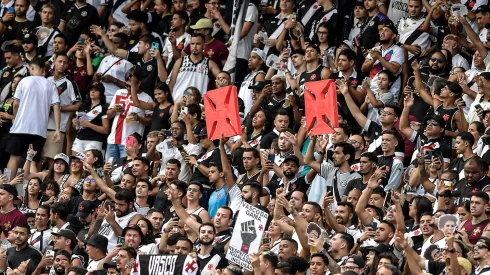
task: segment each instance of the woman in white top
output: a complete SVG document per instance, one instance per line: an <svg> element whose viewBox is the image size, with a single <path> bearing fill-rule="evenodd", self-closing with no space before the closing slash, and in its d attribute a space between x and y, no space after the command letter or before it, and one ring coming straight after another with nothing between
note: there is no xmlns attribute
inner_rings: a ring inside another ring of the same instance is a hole
<svg viewBox="0 0 490 275"><path fill-rule="evenodd" d="M159 252L158 247L154 238L154 234L153 227L151 223L148 219L144 218L138 221L137 224L141 229L142 233L144 234L144 238L141 241L140 248L139 246L138 253L140 255L150 255L159 254Z"/></svg>

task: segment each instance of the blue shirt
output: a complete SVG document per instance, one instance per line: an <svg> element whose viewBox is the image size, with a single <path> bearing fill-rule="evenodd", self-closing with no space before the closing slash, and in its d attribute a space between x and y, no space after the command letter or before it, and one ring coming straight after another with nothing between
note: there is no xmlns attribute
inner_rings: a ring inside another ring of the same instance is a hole
<svg viewBox="0 0 490 275"><path fill-rule="evenodd" d="M228 185L225 183L223 187L220 189L213 191L209 199L208 211L211 219L213 219L219 207L228 205L227 204L227 197Z"/></svg>

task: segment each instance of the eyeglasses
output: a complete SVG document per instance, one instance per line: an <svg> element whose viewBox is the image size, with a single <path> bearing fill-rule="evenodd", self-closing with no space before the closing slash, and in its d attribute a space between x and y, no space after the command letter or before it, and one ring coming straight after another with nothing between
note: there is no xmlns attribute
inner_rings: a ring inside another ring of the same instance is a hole
<svg viewBox="0 0 490 275"><path fill-rule="evenodd" d="M356 140L349 140L346 142L352 145L358 143L360 144L360 142Z"/></svg>
<svg viewBox="0 0 490 275"><path fill-rule="evenodd" d="M95 180L93 179L88 179L88 178L84 180L84 182L88 182L95 183Z"/></svg>
<svg viewBox="0 0 490 275"><path fill-rule="evenodd" d="M431 120L427 122L427 125L436 126L440 126L440 125L437 121L433 120Z"/></svg>
<svg viewBox="0 0 490 275"><path fill-rule="evenodd" d="M320 36L321 35L328 36L328 32L318 32L316 33Z"/></svg>
<svg viewBox="0 0 490 275"><path fill-rule="evenodd" d="M195 193L199 192L199 189L197 188L189 188L191 187L187 188L187 192L188 191Z"/></svg>
<svg viewBox="0 0 490 275"><path fill-rule="evenodd" d="M393 115L393 116L396 114L393 113L382 110L381 109L380 114L381 116L385 116L386 114L386 116Z"/></svg>
<svg viewBox="0 0 490 275"><path fill-rule="evenodd" d="M432 62L444 63L446 61L444 59L434 58L434 57L430 59Z"/></svg>
<svg viewBox="0 0 490 275"><path fill-rule="evenodd" d="M481 243L478 243L474 245L474 248L483 249L481 248L489 249L488 246L485 245Z"/></svg>

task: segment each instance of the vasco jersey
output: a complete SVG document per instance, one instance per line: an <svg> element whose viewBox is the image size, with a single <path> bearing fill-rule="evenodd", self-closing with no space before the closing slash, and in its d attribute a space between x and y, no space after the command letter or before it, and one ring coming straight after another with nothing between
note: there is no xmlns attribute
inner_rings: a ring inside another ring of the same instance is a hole
<svg viewBox="0 0 490 275"><path fill-rule="evenodd" d="M74 82L66 78L66 76L56 79L52 76L47 79L54 82L57 88L60 101L60 107L69 106L81 101L81 96L79 92L78 87ZM70 116L70 112L61 112L60 125L60 132L66 132L68 121ZM56 130L56 126L54 116L52 112L49 117L48 128L50 130Z"/></svg>
<svg viewBox="0 0 490 275"><path fill-rule="evenodd" d="M299 87L300 91L299 95L302 96L303 96L304 91L305 87L304 84L307 82L317 81L321 80L322 77L321 74L324 67L321 65L318 66L318 67L313 70L309 72L306 71L301 74L299 80Z"/></svg>
<svg viewBox="0 0 490 275"><path fill-rule="evenodd" d="M140 89L146 93L150 96L153 96L155 86L158 76L158 71L157 62L155 58L151 58L150 60L144 60L142 55L140 55L136 52L128 52L127 59L128 61L136 66L134 72L141 80Z"/></svg>
<svg viewBox="0 0 490 275"><path fill-rule="evenodd" d="M115 234L113 229L111 225L104 219L104 220L98 232L98 234L104 236L108 239L108 243L107 250L110 252L117 243L117 239L119 237ZM124 228L128 226L132 218L137 214L139 213L136 212L132 212L122 217L117 217L117 214L115 217L116 222L118 223L120 227L124 229Z"/></svg>
<svg viewBox="0 0 490 275"><path fill-rule="evenodd" d="M207 91L209 80L209 63L208 58L204 57L200 61L195 63L186 55L182 60L181 64L172 95L175 101L178 101L188 87L196 87L201 93L203 96Z"/></svg>

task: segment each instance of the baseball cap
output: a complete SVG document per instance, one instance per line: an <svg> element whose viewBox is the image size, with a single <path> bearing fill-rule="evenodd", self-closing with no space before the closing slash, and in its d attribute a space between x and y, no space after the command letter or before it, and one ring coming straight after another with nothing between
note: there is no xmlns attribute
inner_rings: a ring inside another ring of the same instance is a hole
<svg viewBox="0 0 490 275"><path fill-rule="evenodd" d="M382 209L374 205L370 204L369 204L364 208L371 208L375 210L379 216L380 218L380 220L382 220L384 216L384 214Z"/></svg>
<svg viewBox="0 0 490 275"><path fill-rule="evenodd" d="M68 165L70 161L69 157L65 154L64 153L60 153L56 155L55 154L54 161L58 160L62 160Z"/></svg>
<svg viewBox="0 0 490 275"><path fill-rule="evenodd" d="M472 269L472 265L471 262L466 259L462 257L457 257L459 266L463 268L466 272L466 274L471 274ZM451 258L449 257L447 258L446 259L446 265L449 266L451 262Z"/></svg>
<svg viewBox="0 0 490 275"><path fill-rule="evenodd" d="M80 218L85 218L89 216L90 214L94 213L95 209L92 203L92 201L86 200L85 200L80 203L77 214L76 213L75 217Z"/></svg>
<svg viewBox="0 0 490 275"><path fill-rule="evenodd" d="M283 162L284 163L288 161L292 161L295 162L296 165L299 166L299 160L297 156L293 155L290 155L286 157Z"/></svg>
<svg viewBox="0 0 490 275"><path fill-rule="evenodd" d="M85 155L82 153L77 153L77 154L70 156L70 160L71 159L75 158L78 159L83 162L85 158Z"/></svg>
<svg viewBox="0 0 490 275"><path fill-rule="evenodd" d="M349 49L354 50L354 46L353 46L352 42L351 42L347 40L342 40L344 41L339 42L337 46L339 46L343 44L347 46Z"/></svg>
<svg viewBox="0 0 490 275"><path fill-rule="evenodd" d="M490 6L488 5L480 5L476 10L475 14L476 13L486 13L490 12Z"/></svg>
<svg viewBox="0 0 490 275"><path fill-rule="evenodd" d="M264 61L266 60L266 55L264 51L258 48L254 48L251 52L251 53L255 53L256 54Z"/></svg>
<svg viewBox="0 0 490 275"><path fill-rule="evenodd" d="M248 87L249 89L258 90L262 90L265 86L265 82L263 81L258 81L252 84L252 85Z"/></svg>
<svg viewBox="0 0 490 275"><path fill-rule="evenodd" d="M23 37L21 42L29 42L35 44L37 47L38 42L38 38L35 34L29 33L25 33Z"/></svg>
<svg viewBox="0 0 490 275"><path fill-rule="evenodd" d="M93 83L89 85L88 89L89 91L93 88L94 88L100 92L102 94L106 93L105 92L105 88L104 86L101 82L95 81Z"/></svg>
<svg viewBox="0 0 490 275"><path fill-rule="evenodd" d="M398 31L396 27L392 21L390 20L383 20L379 22L378 25L381 25L388 28L396 35L398 35Z"/></svg>
<svg viewBox="0 0 490 275"><path fill-rule="evenodd" d="M202 18L197 21L195 25L190 26L191 29L211 29L213 28L213 24L211 20L207 18Z"/></svg>
<svg viewBox="0 0 490 275"><path fill-rule="evenodd" d="M372 250L379 254L386 252L387 252L391 251L390 247L385 244L381 243L376 246L369 246L364 249L367 251L368 251Z"/></svg>
<svg viewBox="0 0 490 275"><path fill-rule="evenodd" d="M87 240L84 243L95 247L102 250L102 251L107 252L108 240L106 237L99 234L94 234Z"/></svg>
<svg viewBox="0 0 490 275"><path fill-rule="evenodd" d="M72 245L76 244L77 243L77 239L75 233L71 230L67 229L63 229L56 232L52 232L51 234L55 236L61 236L71 240Z"/></svg>
<svg viewBox="0 0 490 275"><path fill-rule="evenodd" d="M6 191L14 196L14 200L18 195L17 188L15 186L8 184L0 184L0 189L2 189Z"/></svg>
<svg viewBox="0 0 490 275"><path fill-rule="evenodd" d="M444 118L442 116L434 114L430 114L432 115L427 116L425 123L426 123L431 120L436 120L434 121L438 122L440 127L444 128L445 122Z"/></svg>
<svg viewBox="0 0 490 275"><path fill-rule="evenodd" d="M354 6L355 7L359 6L364 8L364 1L360 0L356 0Z"/></svg>
<svg viewBox="0 0 490 275"><path fill-rule="evenodd" d="M141 229L138 225L132 225L134 226L129 226L124 228L122 232L122 236L124 237L125 236L127 231L129 230L133 230L137 231L140 235L143 240L144 236L144 235Z"/></svg>
<svg viewBox="0 0 490 275"><path fill-rule="evenodd" d="M357 255L354 255L350 256L347 260L348 263L351 258L352 260L352 262L358 266L360 267L358 268L364 268L365 264L365 262L362 257L361 257Z"/></svg>

